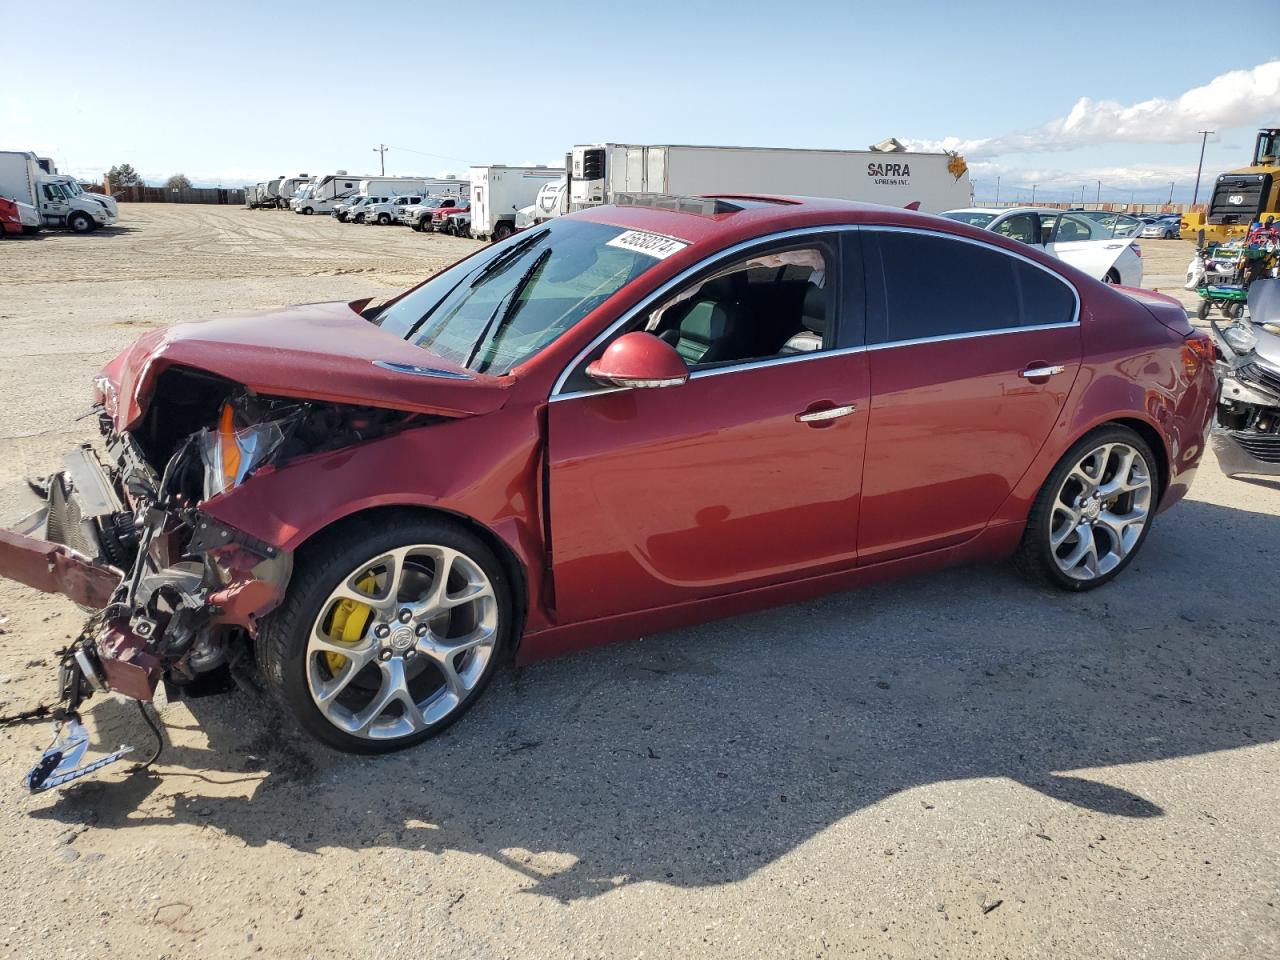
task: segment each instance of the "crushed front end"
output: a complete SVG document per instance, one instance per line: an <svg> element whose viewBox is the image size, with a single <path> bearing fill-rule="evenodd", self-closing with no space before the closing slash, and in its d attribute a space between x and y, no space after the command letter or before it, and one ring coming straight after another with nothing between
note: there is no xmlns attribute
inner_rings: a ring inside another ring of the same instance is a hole
<svg viewBox="0 0 1280 960"><path fill-rule="evenodd" d="M56 714L64 734L27 778L32 792L59 786L104 766L107 759L77 766L87 740L76 711L93 692L113 692L145 703L163 680L172 693L199 689L204 681L224 680L249 653L262 618L281 603L292 572L292 554L214 519L201 508L208 500L228 494L255 474L298 458L382 435L421 418L402 412L258 395L227 380L191 370L171 369L160 377L147 412L128 429L120 427L113 381L100 377L95 411L102 434L101 446L85 444L65 456L62 471L31 483L45 503L13 531L0 531L0 576L67 597L93 612L79 636L59 657L61 707Z"/></svg>
<svg viewBox="0 0 1280 960"><path fill-rule="evenodd" d="M1250 320L1239 320L1226 326L1210 324L1219 355L1218 372L1221 382L1216 421L1211 436L1211 442L1220 465L1226 475L1280 475L1280 325L1280 280L1257 281L1249 292Z"/></svg>
<svg viewBox="0 0 1280 960"><path fill-rule="evenodd" d="M66 762L83 753L84 736L76 715L81 702L96 691L110 691L142 702L151 700L160 681L187 688L209 674L230 668L245 653L262 617L280 603L291 572L292 556L208 517L199 506L273 461L304 421L304 404L263 400L224 382L188 375L181 384L186 409L167 407L164 429L119 430L110 409L109 384L101 383L97 414L103 437L102 453L87 443L65 456L62 470L32 484L45 504L14 531L0 532L0 575L48 592L60 592L93 612L78 638L60 655L60 719L71 731L30 774L27 785L35 792L76 779ZM202 393L213 423L181 435L183 414L192 415L191 401L199 407ZM104 765L99 762L77 769L85 773Z"/></svg>

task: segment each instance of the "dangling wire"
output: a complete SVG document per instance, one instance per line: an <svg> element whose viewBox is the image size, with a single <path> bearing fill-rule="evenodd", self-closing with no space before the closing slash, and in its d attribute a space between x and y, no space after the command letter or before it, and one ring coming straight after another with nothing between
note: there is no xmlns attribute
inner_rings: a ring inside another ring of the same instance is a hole
<svg viewBox="0 0 1280 960"><path fill-rule="evenodd" d="M164 745L162 733L159 727L147 711L143 701L135 701L142 717L156 738L156 744L153 754L145 761L135 765L130 769L130 774L140 773L149 768L160 756Z"/></svg>

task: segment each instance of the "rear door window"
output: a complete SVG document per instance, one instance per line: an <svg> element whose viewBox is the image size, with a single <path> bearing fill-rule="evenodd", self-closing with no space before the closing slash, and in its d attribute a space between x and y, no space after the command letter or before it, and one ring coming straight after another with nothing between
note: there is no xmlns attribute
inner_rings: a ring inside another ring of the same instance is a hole
<svg viewBox="0 0 1280 960"><path fill-rule="evenodd" d="M917 232L869 229L862 232L866 268L868 344L882 344L1013 330L1023 327L1074 322L1076 296L1067 283L1044 268L1003 252L961 239Z"/></svg>

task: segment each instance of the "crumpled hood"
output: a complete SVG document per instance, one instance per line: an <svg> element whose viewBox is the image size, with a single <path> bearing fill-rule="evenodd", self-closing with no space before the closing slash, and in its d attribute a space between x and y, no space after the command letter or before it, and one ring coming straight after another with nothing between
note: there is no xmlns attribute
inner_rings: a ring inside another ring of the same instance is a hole
<svg viewBox="0 0 1280 960"><path fill-rule="evenodd" d="M503 406L514 378L472 374L371 324L346 302L301 305L274 311L228 316L199 322L180 323L143 335L102 370L98 396L121 429L132 427L146 409L158 375L171 366L189 367L225 378L261 394L376 407L460 418L492 412Z"/></svg>

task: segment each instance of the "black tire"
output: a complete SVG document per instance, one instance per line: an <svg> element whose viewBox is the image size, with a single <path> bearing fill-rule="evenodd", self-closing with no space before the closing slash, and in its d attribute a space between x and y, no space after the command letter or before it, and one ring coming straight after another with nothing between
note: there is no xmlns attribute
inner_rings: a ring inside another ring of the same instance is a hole
<svg viewBox="0 0 1280 960"><path fill-rule="evenodd" d="M68 226L74 233L87 233L92 231L95 226L93 219L86 213L79 211L70 216L67 221Z"/></svg>
<svg viewBox="0 0 1280 960"><path fill-rule="evenodd" d="M1197 309L1197 317L1201 320L1206 320L1210 313L1212 306L1211 302L1207 300L1202 300Z"/></svg>
<svg viewBox="0 0 1280 960"><path fill-rule="evenodd" d="M1082 592L1102 586L1120 574L1140 551L1150 530L1153 516L1161 494L1156 458L1147 442L1132 429L1119 425L1107 425L1093 431L1080 439L1061 458L1039 491L1030 511L1022 539L1013 558L1014 567L1031 581L1072 592ZM1049 537L1053 503L1073 467L1092 449L1109 442L1122 442L1137 450L1144 459L1153 487L1152 500L1139 538L1115 568L1090 580L1075 579L1062 571L1054 557Z"/></svg>
<svg viewBox="0 0 1280 960"><path fill-rule="evenodd" d="M470 708L487 687L503 654L513 648L513 590L505 569L481 539L461 525L446 518L408 512L389 512L355 522L347 522L300 550L283 604L263 620L256 647L259 668L271 692L311 737L335 749L353 754L382 754L412 747L446 729ZM463 552L479 565L492 584L498 607L499 627L496 647L476 685L450 713L431 726L408 736L383 740L364 739L340 730L327 720L313 701L307 680L307 644L312 626L339 581L362 563L390 549L411 544L438 544Z"/></svg>
<svg viewBox="0 0 1280 960"><path fill-rule="evenodd" d="M514 231L513 227L508 221L501 221L495 227L491 238L493 242L500 242L513 235Z"/></svg>
<svg viewBox="0 0 1280 960"><path fill-rule="evenodd" d="M416 232L422 232L423 228L422 219L418 218L413 221L410 225L412 229Z"/></svg>
<svg viewBox="0 0 1280 960"><path fill-rule="evenodd" d="M1113 268L1108 271L1102 281L1107 284L1118 285L1122 282L1119 273Z"/></svg>
<svg viewBox="0 0 1280 960"><path fill-rule="evenodd" d="M380 225L389 225L391 221L390 215L386 213L380 213L377 217L377 223Z"/></svg>
<svg viewBox="0 0 1280 960"><path fill-rule="evenodd" d="M302 213L308 216L313 215L314 211L311 206L307 206L302 209Z"/></svg>
<svg viewBox="0 0 1280 960"><path fill-rule="evenodd" d="M1171 240L1175 238L1173 233L1170 231L1166 231L1164 234L1163 239L1167 240Z"/></svg>
<svg viewBox="0 0 1280 960"><path fill-rule="evenodd" d="M1244 305L1239 302L1229 302L1223 308L1223 312L1226 317L1230 319L1237 319L1243 315Z"/></svg>

